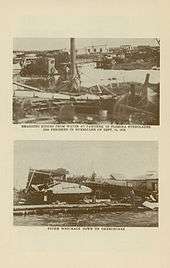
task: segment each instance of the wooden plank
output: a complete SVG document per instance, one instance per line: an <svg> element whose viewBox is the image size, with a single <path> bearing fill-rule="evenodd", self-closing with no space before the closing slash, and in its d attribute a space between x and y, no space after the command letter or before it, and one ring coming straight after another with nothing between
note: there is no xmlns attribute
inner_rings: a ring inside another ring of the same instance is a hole
<svg viewBox="0 0 170 268"><path fill-rule="evenodd" d="M22 84L18 82L13 82L13 84L21 87L26 88L32 91L34 91L43 92L43 91L37 88L24 84Z"/></svg>

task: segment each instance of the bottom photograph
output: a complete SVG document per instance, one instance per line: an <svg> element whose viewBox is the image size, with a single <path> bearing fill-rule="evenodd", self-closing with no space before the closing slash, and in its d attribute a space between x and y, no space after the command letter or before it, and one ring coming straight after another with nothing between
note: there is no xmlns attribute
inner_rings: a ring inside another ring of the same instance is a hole
<svg viewBox="0 0 170 268"><path fill-rule="evenodd" d="M48 226L69 227L73 226L88 227L158 227L159 190L158 161L158 143L155 141L69 141L25 140L18 140L14 142L14 167L13 200L13 224L16 226Z"/></svg>

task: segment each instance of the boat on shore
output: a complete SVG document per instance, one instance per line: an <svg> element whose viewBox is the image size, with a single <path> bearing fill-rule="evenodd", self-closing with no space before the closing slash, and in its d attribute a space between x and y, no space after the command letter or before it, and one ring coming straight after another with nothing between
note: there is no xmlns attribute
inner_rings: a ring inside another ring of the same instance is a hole
<svg viewBox="0 0 170 268"><path fill-rule="evenodd" d="M60 202L75 203L79 202L86 197L92 193L92 189L86 186L76 183L68 182L64 179L66 175L64 170L60 169L54 170L44 170L30 169L29 172L27 185L24 191L25 199L25 203L28 204L40 205L41 204L51 204L55 202Z"/></svg>

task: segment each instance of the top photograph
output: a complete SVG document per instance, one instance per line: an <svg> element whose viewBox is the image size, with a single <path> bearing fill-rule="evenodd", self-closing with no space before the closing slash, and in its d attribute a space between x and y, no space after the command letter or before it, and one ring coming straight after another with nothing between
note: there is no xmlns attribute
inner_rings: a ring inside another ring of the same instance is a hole
<svg viewBox="0 0 170 268"><path fill-rule="evenodd" d="M13 38L13 45L13 124L104 124L104 123L116 125L160 125L160 38Z"/></svg>

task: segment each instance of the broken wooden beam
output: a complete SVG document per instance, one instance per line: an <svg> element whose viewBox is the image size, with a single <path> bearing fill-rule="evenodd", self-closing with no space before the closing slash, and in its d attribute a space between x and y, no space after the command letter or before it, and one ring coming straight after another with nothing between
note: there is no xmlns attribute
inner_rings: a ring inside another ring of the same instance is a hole
<svg viewBox="0 0 170 268"><path fill-rule="evenodd" d="M35 87L30 86L25 84L22 84L18 82L13 82L13 84L19 86L30 90L31 91L43 92L43 91Z"/></svg>

